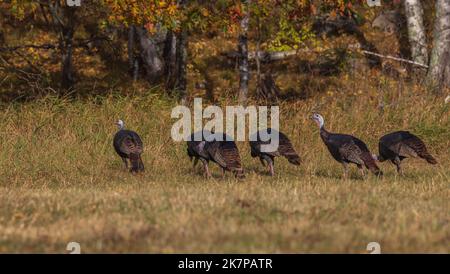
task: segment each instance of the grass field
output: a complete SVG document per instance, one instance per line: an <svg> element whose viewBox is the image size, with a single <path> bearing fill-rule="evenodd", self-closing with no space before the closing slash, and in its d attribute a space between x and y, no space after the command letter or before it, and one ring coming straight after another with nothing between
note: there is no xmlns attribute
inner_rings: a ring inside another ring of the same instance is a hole
<svg viewBox="0 0 450 274"><path fill-rule="evenodd" d="M239 181L229 174L225 179L220 179L220 170L211 163L214 179L204 180L200 168L194 171L185 152L185 144L172 142L169 129L174 121L169 112L176 102L151 93L144 96L114 96L69 100L50 97L23 104L10 104L2 107L0 122L0 252L37 252L66 253L66 243L73 241L80 243L82 252L185 252L189 253L256 252L314 253L318 252L365 253L368 242L380 242L382 252L409 252L450 253L449 179L450 175L450 133L449 104L445 105L443 100L412 91L394 104L389 105L382 116L377 112L377 97L368 95L316 97L302 101L281 104L281 130L289 136L304 161L300 167L289 165L285 159L276 160L276 177L270 178L257 160L251 158L248 143L238 143L247 178ZM318 111L325 117L325 125L330 131L354 134L364 140L375 153L379 136L394 130L407 129L421 136L440 163L436 167L412 158L404 162L405 177L398 177L391 163L379 164L386 175L380 180L371 175L364 181L356 168L352 166L350 180L342 180L342 166L332 159L319 137L317 126L308 118L313 110ZM140 175L133 175L125 171L112 146L112 137L116 130L114 120L122 118L128 127L140 133L145 143L144 161L146 172Z"/></svg>

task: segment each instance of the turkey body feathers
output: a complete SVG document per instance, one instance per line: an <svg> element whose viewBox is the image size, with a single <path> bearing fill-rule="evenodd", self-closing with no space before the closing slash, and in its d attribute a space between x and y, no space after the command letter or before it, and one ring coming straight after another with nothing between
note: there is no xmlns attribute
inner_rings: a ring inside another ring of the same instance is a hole
<svg viewBox="0 0 450 274"><path fill-rule="evenodd" d="M187 141L187 153L191 160L194 159L198 160L199 159L209 160L209 156L204 148L205 148L206 142L206 141L203 134L201 135L202 137L200 141L195 141L194 136L199 133L195 133L191 134L190 139L192 141Z"/></svg>
<svg viewBox="0 0 450 274"><path fill-rule="evenodd" d="M242 169L240 157L238 149L234 141L214 141L207 143L205 148L207 152L211 157L211 160L227 171L233 171Z"/></svg>
<svg viewBox="0 0 450 274"><path fill-rule="evenodd" d="M264 158L269 157L273 160L274 157L284 156L289 162L295 165L300 165L301 160L299 156L293 147L291 142L287 136L281 132L278 132L279 140L278 147L276 151L270 152L262 152L260 146L270 144L271 140L263 141L261 140L261 136L266 129L263 130L259 131L254 135L252 136L255 141L250 141L251 155L253 157L257 157ZM273 129L269 128L267 130L267 134L271 134L276 133Z"/></svg>
<svg viewBox="0 0 450 274"><path fill-rule="evenodd" d="M379 143L379 161L394 160L397 156L401 161L405 158L412 157L419 157L425 159L428 163L433 164L437 164L437 162L434 158L428 151L425 144L421 139L407 131L396 131L388 134L380 138Z"/></svg>
<svg viewBox="0 0 450 274"><path fill-rule="evenodd" d="M363 165L372 172L377 175L382 175L382 172L376 164L367 146L364 142L357 138L353 136L345 134L340 134L328 133L325 129L321 129L321 137L328 149L333 158L337 161L343 163L353 163L359 166Z"/></svg>
<svg viewBox="0 0 450 274"><path fill-rule="evenodd" d="M187 141L187 154L191 159L200 160L206 164L210 161L214 162L218 165L224 170L230 171L234 172L237 176L241 176L243 171L240 158L239 151L234 141L227 141L227 135L223 134L223 141L211 140L213 141L206 141L203 134L202 137L202 141L194 141L193 137L195 133L191 135L191 141ZM228 136L228 140L232 140Z"/></svg>
<svg viewBox="0 0 450 274"><path fill-rule="evenodd" d="M129 171L135 172L144 171L144 166L142 161L141 156L143 149L143 143L140 137L136 132L129 130L125 130L121 129L114 135L113 143L115 150L120 157L126 161L126 159L129 159L131 164L131 170Z"/></svg>

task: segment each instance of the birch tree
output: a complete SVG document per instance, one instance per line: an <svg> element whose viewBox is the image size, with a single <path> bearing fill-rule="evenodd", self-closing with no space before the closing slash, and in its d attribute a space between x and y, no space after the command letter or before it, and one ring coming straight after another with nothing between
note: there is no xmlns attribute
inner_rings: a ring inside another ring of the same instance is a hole
<svg viewBox="0 0 450 274"><path fill-rule="evenodd" d="M405 14L407 21L407 25L409 42L411 51L411 56L413 60L418 63L424 64L428 64L428 56L426 38L424 26L423 21L423 9L420 0L405 0L404 3Z"/></svg>
<svg viewBox="0 0 450 274"><path fill-rule="evenodd" d="M440 88L444 82L445 79L450 77L449 69L446 69L450 61L450 52L449 48L450 42L450 0L436 0L436 14L433 38L433 49L432 49L427 77L427 82L430 88L435 92L440 92Z"/></svg>
<svg viewBox="0 0 450 274"><path fill-rule="evenodd" d="M240 23L240 29L241 27L240 33L238 39L238 51L240 55L239 62L239 73L240 77L239 88L239 97L238 99L240 104L245 104L247 100L248 94L249 71L248 54L248 34L250 14L250 5L251 0L244 1L246 11L242 16Z"/></svg>

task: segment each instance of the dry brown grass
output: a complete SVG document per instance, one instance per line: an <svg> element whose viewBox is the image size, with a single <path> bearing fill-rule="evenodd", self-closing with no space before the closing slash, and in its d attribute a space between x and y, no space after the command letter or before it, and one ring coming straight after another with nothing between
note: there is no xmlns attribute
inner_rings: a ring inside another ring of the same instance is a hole
<svg viewBox="0 0 450 274"><path fill-rule="evenodd" d="M379 98L375 89L349 95L360 82L348 82L339 95L329 93L306 100L281 104L281 130L291 138L303 161L300 167L291 166L283 159L277 161L275 178L268 177L259 162L251 158L247 143L238 143L246 172L246 180L238 181L229 175L222 181L218 168L213 167L214 179L204 180L199 170L193 171L186 155L184 143L173 143L170 138L171 119L170 110L176 103L154 94L129 97L112 96L88 100L66 100L50 97L30 103L5 105L0 115L0 252L48 252L63 253L68 242L80 242L82 252L342 252L365 253L366 244L373 241L381 243L382 252L449 252L450 235L449 214L449 159L450 136L449 105L444 105L443 98L430 97L412 89L400 96L390 94L385 98L387 106L382 116L376 109ZM356 168L352 169L350 181L341 180L342 168L331 157L319 138L317 127L307 118L313 110L323 113L329 131L350 133L361 138L374 150L379 136L393 130L408 129L422 137L441 164L433 167L419 160L405 160L405 177L396 176L394 167L386 162L380 165L386 175L380 180L371 176L365 181L360 178ZM146 146L144 156L146 173L136 176L124 171L120 160L112 149L112 137L116 129L112 122L120 116L130 128L140 133Z"/></svg>
<svg viewBox="0 0 450 274"><path fill-rule="evenodd" d="M318 252L365 253L368 242L380 242L382 252L409 252L450 253L449 181L450 171L450 104L444 105L444 96L430 96L417 86L386 78L377 71L368 71L364 65L357 66L362 59L349 56L342 64L341 72L327 77L305 73L301 61L315 64L328 53L356 42L354 38L345 36L338 39L322 41L323 52L307 54L273 65L263 64L263 72L271 68L281 89L309 99L281 102L281 130L289 136L304 162L300 167L289 165L285 159L276 160L276 177L270 178L257 160L250 157L247 143L238 143L247 178L238 182L231 176L221 180L219 169L211 163L214 179L205 181L199 169L194 171L186 155L184 143L174 143L170 138L171 119L170 110L177 103L162 96L162 92L148 91L141 81L131 88L125 70L110 67L99 60L76 50L74 60L80 81L75 92L84 98L68 100L49 96L27 103L11 103L1 106L0 125L0 252L40 252L65 253L67 242L80 242L82 252L266 252L313 253ZM353 166L349 180L342 180L342 167L332 159L319 137L317 128L309 118L312 111L318 111L325 117L326 127L333 132L349 133L361 137L375 153L378 138L389 131L409 130L423 138L440 163L436 167L419 160L405 160L405 176L399 177L390 163L379 164L386 175L380 179L370 176L364 181ZM202 82L208 72L219 106L233 105L237 86L237 71L218 57L222 51L235 50L235 34L218 38L190 37L189 91L192 96L204 96L206 91L195 88L196 82ZM126 172L112 147L112 138L116 129L113 123L116 118L122 118L128 127L140 133L145 143L144 161L146 173L135 176ZM374 32L369 26L365 34L383 54L399 55L399 41L394 37ZM13 75L4 75L0 94L13 92L35 98L43 94L15 81ZM56 79L59 68L58 62L50 62L50 53L36 52L45 68ZM11 61L21 69L28 65L22 59L12 57ZM386 105L382 115L377 108L381 101ZM250 91L255 89L254 76L250 83ZM84 94L104 94L99 97Z"/></svg>

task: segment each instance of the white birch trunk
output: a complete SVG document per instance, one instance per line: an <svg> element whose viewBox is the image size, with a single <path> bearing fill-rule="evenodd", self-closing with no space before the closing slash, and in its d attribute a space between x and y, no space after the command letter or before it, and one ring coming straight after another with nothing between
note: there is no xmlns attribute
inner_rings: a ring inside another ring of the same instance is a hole
<svg viewBox="0 0 450 274"><path fill-rule="evenodd" d="M240 24L241 28L238 40L238 51L240 54L240 58L239 69L240 73L239 92L239 103L245 105L247 100L248 92L249 73L248 54L248 36L250 5L250 0L247 0L246 3L247 6L245 14L241 20Z"/></svg>
<svg viewBox="0 0 450 274"><path fill-rule="evenodd" d="M449 48L450 44L450 0L436 0L436 16L434 29L433 46L430 59L430 63L427 78L427 83L433 90L437 92L444 82L445 78L448 78L450 73L448 69L446 69L450 60L450 52Z"/></svg>
<svg viewBox="0 0 450 274"><path fill-rule="evenodd" d="M407 20L407 24L409 43L410 43L411 55L413 61L426 65L428 64L428 58L427 45L424 26L423 21L423 9L420 0L404 0L405 15Z"/></svg>

